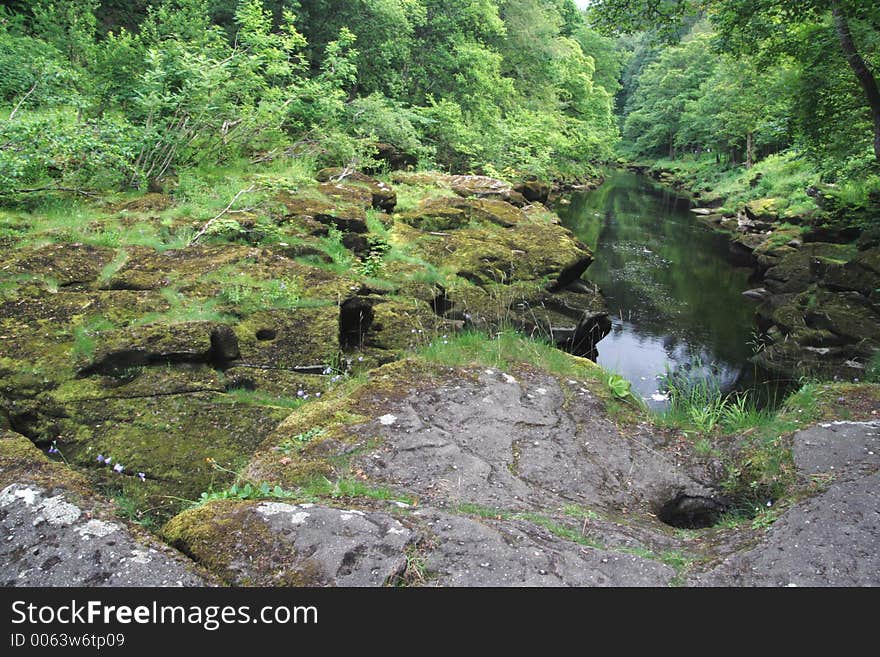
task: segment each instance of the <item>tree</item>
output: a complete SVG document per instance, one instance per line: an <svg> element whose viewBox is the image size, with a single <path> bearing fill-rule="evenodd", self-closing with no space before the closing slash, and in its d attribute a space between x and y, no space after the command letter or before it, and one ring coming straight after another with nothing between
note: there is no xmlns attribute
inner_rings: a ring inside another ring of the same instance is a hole
<svg viewBox="0 0 880 657"><path fill-rule="evenodd" d="M659 26L667 38L673 34L676 26L685 15L699 11L705 11L719 31L723 46L739 53L754 51L756 45L765 57L777 57L782 54L790 54L797 48L798 26L822 21L823 17L830 15L839 47L862 92L864 101L871 114L874 134L873 143L875 159L880 162L880 93L874 72L862 52L853 35L852 25L854 21L867 22L875 27L880 23L880 4L858 0L708 0L698 3L687 0L597 0L592 6L592 15L597 25L606 30L628 32Z"/></svg>

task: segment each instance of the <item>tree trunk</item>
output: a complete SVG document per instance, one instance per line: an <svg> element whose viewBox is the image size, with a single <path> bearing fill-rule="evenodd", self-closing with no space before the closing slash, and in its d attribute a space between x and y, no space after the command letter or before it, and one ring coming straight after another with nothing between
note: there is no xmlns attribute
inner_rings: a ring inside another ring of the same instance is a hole
<svg viewBox="0 0 880 657"><path fill-rule="evenodd" d="M844 54L849 64L856 76L863 90L871 110L874 127L874 148L875 158L880 162L880 93L875 77L858 51L854 43L847 19L837 2L834 2L832 12L836 31Z"/></svg>
<svg viewBox="0 0 880 657"><path fill-rule="evenodd" d="M746 168L751 169L753 165L753 134L750 130L747 134L746 147Z"/></svg>

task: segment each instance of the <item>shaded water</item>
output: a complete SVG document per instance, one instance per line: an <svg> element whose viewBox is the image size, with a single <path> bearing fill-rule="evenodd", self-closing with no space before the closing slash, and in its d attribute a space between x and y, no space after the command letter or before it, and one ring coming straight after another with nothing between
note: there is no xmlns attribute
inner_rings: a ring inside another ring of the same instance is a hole
<svg viewBox="0 0 880 657"><path fill-rule="evenodd" d="M632 381L633 388L654 407L663 407L661 377L671 370L691 376L711 374L724 390L759 388L768 377L750 362L758 338L754 320L755 304L741 294L749 288L750 269L736 264L730 251L728 238L701 224L689 210L689 203L643 176L615 170L598 190L571 195L569 204L556 208L565 225L592 249L596 259L584 276L599 285L607 301L613 322L612 332L598 344L598 363Z"/></svg>

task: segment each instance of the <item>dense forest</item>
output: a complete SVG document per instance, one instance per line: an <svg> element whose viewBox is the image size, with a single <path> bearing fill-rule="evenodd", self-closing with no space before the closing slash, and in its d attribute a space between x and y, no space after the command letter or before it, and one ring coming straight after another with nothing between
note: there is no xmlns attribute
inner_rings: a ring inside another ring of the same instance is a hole
<svg viewBox="0 0 880 657"><path fill-rule="evenodd" d="M380 0L376 1L298 0L42 0L8 2L0 11L0 95L5 119L0 127L0 179L6 191L48 186L100 189L144 188L181 168L225 164L246 158L267 160L282 154L325 164L370 168L378 155L404 165L512 176L572 177L616 156L701 160L713 174L768 159L775 174L795 179L801 199L809 183L865 180L875 173L880 100L870 64L880 50L880 10L876 3L850 2L604 0L581 9L571 0Z"/></svg>
<svg viewBox="0 0 880 657"><path fill-rule="evenodd" d="M144 187L181 167L217 164L283 152L329 164L369 165L377 143L393 145L401 161L462 171L527 171L542 175L575 172L587 161L610 157L618 131L611 110L622 58L611 40L592 31L571 0L403 0L357 1L313 0L171 0L128 2L113 0L64 0L7 3L0 20L0 91L5 107L0 155L0 181L7 190L43 185L48 177L73 187Z"/></svg>

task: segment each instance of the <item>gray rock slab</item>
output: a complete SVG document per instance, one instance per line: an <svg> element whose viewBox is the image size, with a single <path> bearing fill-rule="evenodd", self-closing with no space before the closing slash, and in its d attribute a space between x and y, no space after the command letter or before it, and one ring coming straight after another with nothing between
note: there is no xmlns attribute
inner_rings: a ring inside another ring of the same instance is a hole
<svg viewBox="0 0 880 657"><path fill-rule="evenodd" d="M0 586L133 586L152 587L175 586L203 586L210 583L195 572L194 565L170 549L139 539L123 524L94 517L90 511L70 502L64 494L48 495L42 488L32 485L12 484L0 491Z"/></svg>
<svg viewBox="0 0 880 657"><path fill-rule="evenodd" d="M837 483L823 493L793 505L784 515L771 526L759 544L752 549L733 555L709 572L694 577L690 584L705 586L880 586L880 472Z"/></svg>
<svg viewBox="0 0 880 657"><path fill-rule="evenodd" d="M382 586L404 571L406 564L405 549L412 539L412 532L389 514L351 509L339 509L307 504L298 505L276 502L264 502L254 507L253 512L260 516L272 532L275 539L288 542L294 553L302 557L298 567L308 569L312 577L327 584L348 587Z"/></svg>
<svg viewBox="0 0 880 657"><path fill-rule="evenodd" d="M690 476L671 456L661 453L658 438L646 432L621 433L608 418L602 402L575 382L560 384L553 376L534 374L520 380L499 370L484 370L477 381L456 380L435 389L413 393L375 422L375 431L386 438L379 449L361 458L359 464L368 476L414 492L434 504L466 502L507 509L545 508L570 502L606 508L643 507L654 509L681 493L711 497L714 493Z"/></svg>
<svg viewBox="0 0 880 657"><path fill-rule="evenodd" d="M447 586L483 587L492 586L526 586L547 587L570 586L667 586L675 575L675 571L667 565L631 554L587 546L559 538L541 527L526 521L498 521L469 518L431 509L414 512L412 519L425 529L433 546L427 553L424 566L429 576L428 584Z"/></svg>
<svg viewBox="0 0 880 657"><path fill-rule="evenodd" d="M822 424L797 432L793 439L793 456L798 470L804 474L843 473L854 468L859 470L880 468L880 421L860 422L837 421Z"/></svg>

